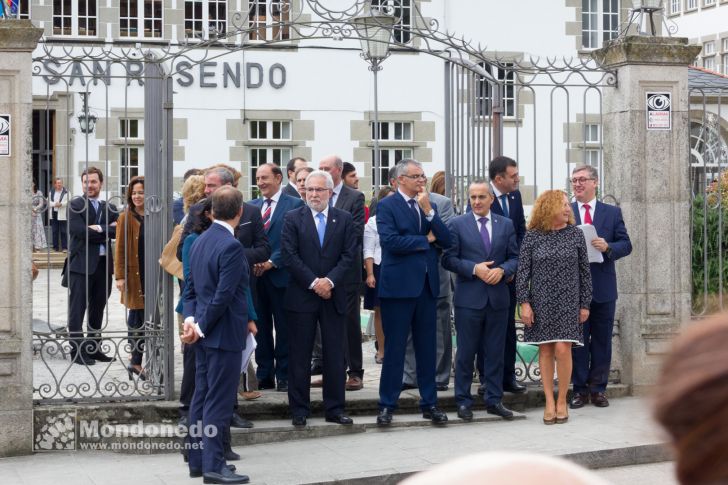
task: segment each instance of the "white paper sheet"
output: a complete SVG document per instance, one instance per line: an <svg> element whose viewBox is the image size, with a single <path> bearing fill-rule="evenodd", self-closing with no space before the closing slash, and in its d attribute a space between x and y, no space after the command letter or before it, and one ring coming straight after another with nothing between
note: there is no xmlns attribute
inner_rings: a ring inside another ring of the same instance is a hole
<svg viewBox="0 0 728 485"><path fill-rule="evenodd" d="M586 224L577 226L584 234L585 239L587 247L588 257L590 263L601 263L604 261L602 253L599 250L592 246L591 242L598 237L596 230L594 226L589 224Z"/></svg>
<svg viewBox="0 0 728 485"><path fill-rule="evenodd" d="M246 340L246 344L242 356L242 360L241 373L247 372L248 365L257 346L257 341L252 333L248 333L248 336Z"/></svg>

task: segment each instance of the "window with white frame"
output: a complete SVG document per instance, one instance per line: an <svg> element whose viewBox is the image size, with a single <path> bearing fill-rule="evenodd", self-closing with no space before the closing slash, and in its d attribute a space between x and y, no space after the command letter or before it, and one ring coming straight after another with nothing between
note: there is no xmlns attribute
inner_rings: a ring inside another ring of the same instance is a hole
<svg viewBox="0 0 728 485"><path fill-rule="evenodd" d="M708 42L703 43L703 56L713 55L715 52L715 43L712 41Z"/></svg>
<svg viewBox="0 0 728 485"><path fill-rule="evenodd" d="M205 40L222 36L227 33L227 0L185 0L185 37L188 39L198 39Z"/></svg>
<svg viewBox="0 0 728 485"><path fill-rule="evenodd" d="M413 158L413 150L410 148L380 148L380 185L388 185L389 169L394 166L401 160L409 158ZM372 183L376 179L375 150L372 150L371 154L372 174Z"/></svg>
<svg viewBox="0 0 728 485"><path fill-rule="evenodd" d="M601 157L601 150L597 149L587 149L584 153L585 158L584 163L593 167L598 168Z"/></svg>
<svg viewBox="0 0 728 485"><path fill-rule="evenodd" d="M122 139L139 139L140 129L140 124L141 124L139 119L121 119L119 125L119 137Z"/></svg>
<svg viewBox="0 0 728 485"><path fill-rule="evenodd" d="M600 128L599 124L585 124L584 127L584 141L587 143L600 143Z"/></svg>
<svg viewBox="0 0 728 485"><path fill-rule="evenodd" d="M715 0L704 0L704 6L712 6L716 4Z"/></svg>
<svg viewBox="0 0 728 485"><path fill-rule="evenodd" d="M412 122L379 122L379 140L384 141L412 141ZM372 140L375 140L375 127L374 123L371 123L371 132Z"/></svg>
<svg viewBox="0 0 728 485"><path fill-rule="evenodd" d="M619 30L619 0L582 0L582 47L586 49L593 49L601 47L603 41L610 40L617 37Z"/></svg>
<svg viewBox="0 0 728 485"><path fill-rule="evenodd" d="M671 14L675 14L680 13L681 9L681 4L682 0L671 0L670 5L670 12Z"/></svg>
<svg viewBox="0 0 728 485"><path fill-rule="evenodd" d="M714 57L710 56L712 57L707 57L703 58L703 67L704 69L714 71L715 69L715 61Z"/></svg>
<svg viewBox="0 0 728 485"><path fill-rule="evenodd" d="M697 9L697 0L686 0L686 10L690 10Z"/></svg>
<svg viewBox="0 0 728 485"><path fill-rule="evenodd" d="M728 77L728 53L722 55L722 66L721 70L722 74L727 75Z"/></svg>
<svg viewBox="0 0 728 485"><path fill-rule="evenodd" d="M96 0L53 0L53 35L93 36L97 36L97 7Z"/></svg>
<svg viewBox="0 0 728 485"><path fill-rule="evenodd" d="M508 69L514 63L503 63L502 67L498 67L485 63L480 63L481 66L494 77L504 83L503 102L503 116L508 117L516 117L515 89L515 74L513 70ZM476 86L476 110L477 116L484 117L489 117L492 115L493 103L493 87L484 77L480 77Z"/></svg>
<svg viewBox="0 0 728 485"><path fill-rule="evenodd" d="M119 25L121 37L131 37L162 38L162 24L163 4L162 0L121 0L120 5L120 20Z"/></svg>
<svg viewBox="0 0 728 485"><path fill-rule="evenodd" d="M280 40L285 40L290 39L290 28L285 23L290 21L291 5L290 0L249 0L248 25L250 29L249 36L249 41Z"/></svg>
<svg viewBox="0 0 728 485"><path fill-rule="evenodd" d="M129 181L135 176L140 175L141 171L141 163L143 155L143 147L138 144L142 137L143 131L143 123L140 119L126 118L119 119L119 137L123 143L120 147L120 193L125 195ZM138 143L133 145L129 145L129 141L134 141Z"/></svg>
<svg viewBox="0 0 728 485"><path fill-rule="evenodd" d="M722 51L724 52L728 52L728 38L724 38L723 40L722 38Z"/></svg>
<svg viewBox="0 0 728 485"><path fill-rule="evenodd" d="M273 163L279 166L283 166L290 160L292 151L290 147L250 147L250 184L251 198L256 198L261 196L256 182L257 168L266 163ZM286 183L286 171L283 169L284 183Z"/></svg>
<svg viewBox="0 0 728 485"><path fill-rule="evenodd" d="M387 14L391 14L398 20L393 29L393 37L395 42L400 43L407 43L411 41L412 18L412 0L399 0L395 1L389 0L371 0L371 4L372 8L376 8L383 9Z"/></svg>
<svg viewBox="0 0 728 485"><path fill-rule="evenodd" d="M291 140L291 121L271 121L253 120L248 123L250 128L249 137L252 140Z"/></svg>

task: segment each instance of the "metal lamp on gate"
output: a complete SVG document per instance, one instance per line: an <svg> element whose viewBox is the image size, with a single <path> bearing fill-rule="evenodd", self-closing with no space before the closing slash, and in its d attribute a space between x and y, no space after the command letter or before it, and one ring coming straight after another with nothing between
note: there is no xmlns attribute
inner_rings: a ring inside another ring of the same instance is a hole
<svg viewBox="0 0 728 485"><path fill-rule="evenodd" d="M632 0L632 4L633 6L630 20L638 16L640 17L639 30L639 34L657 36L655 25L654 14L662 10L663 11L662 0ZM649 31L648 28L648 19L649 21Z"/></svg>
<svg viewBox="0 0 728 485"><path fill-rule="evenodd" d="M81 114L79 114L77 118L78 120L81 132L85 134L89 134L94 131L97 118L94 114L89 112L87 103L89 94L84 92L80 94L82 101L82 107Z"/></svg>

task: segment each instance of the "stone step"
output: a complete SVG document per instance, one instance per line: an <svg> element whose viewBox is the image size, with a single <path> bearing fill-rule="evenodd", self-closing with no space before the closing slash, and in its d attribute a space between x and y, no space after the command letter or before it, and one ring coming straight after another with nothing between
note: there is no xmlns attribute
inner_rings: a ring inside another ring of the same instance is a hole
<svg viewBox="0 0 728 485"><path fill-rule="evenodd" d="M256 421L254 429L231 429L232 447L303 440L360 433L375 432L385 433L405 429L428 427L433 426L429 420L423 419L421 414L396 414L390 427L383 428L376 426L376 416L365 416L354 418L355 423L349 427L327 422L322 418L309 418L306 427L294 427L289 419ZM136 425L122 424L103 428L100 439L86 436L78 436L82 441L104 443L107 450L120 453L135 454L151 454L179 452L182 441L175 423L145 423ZM502 418L487 414L483 411L475 411L472 423L501 422ZM459 426L467 423L451 414L447 426ZM525 415L515 412L514 420L525 419Z"/></svg>

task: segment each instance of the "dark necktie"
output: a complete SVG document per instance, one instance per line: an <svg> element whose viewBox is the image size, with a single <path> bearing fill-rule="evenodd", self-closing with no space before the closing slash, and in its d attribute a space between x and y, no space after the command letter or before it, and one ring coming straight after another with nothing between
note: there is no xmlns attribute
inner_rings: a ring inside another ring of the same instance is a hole
<svg viewBox="0 0 728 485"><path fill-rule="evenodd" d="M419 210L414 199L410 199L408 202L409 204L411 209L413 210L418 222L418 230L421 230L421 223Z"/></svg>
<svg viewBox="0 0 728 485"><path fill-rule="evenodd" d="M480 234L484 245L486 256L490 254L491 248L491 242L489 232L487 228L487 224L488 218L486 217L482 217L477 220L480 224Z"/></svg>
<svg viewBox="0 0 728 485"><path fill-rule="evenodd" d="M502 208L503 215L508 218L509 218L509 211L507 199L507 194L504 194L500 196L500 200Z"/></svg>
<svg viewBox="0 0 728 485"><path fill-rule="evenodd" d="M584 220L584 224L588 224L593 225L592 217L590 211L591 208L589 204L583 204L583 206L585 210Z"/></svg>
<svg viewBox="0 0 728 485"><path fill-rule="evenodd" d="M267 204L267 207L262 217L265 232L266 230L267 232L269 228L271 223L272 203L272 199L269 198L265 200L265 204Z"/></svg>

